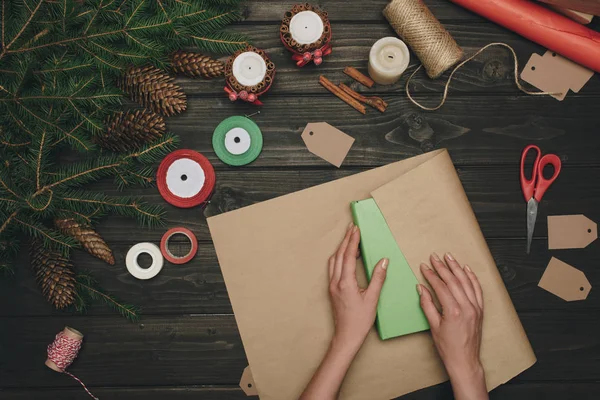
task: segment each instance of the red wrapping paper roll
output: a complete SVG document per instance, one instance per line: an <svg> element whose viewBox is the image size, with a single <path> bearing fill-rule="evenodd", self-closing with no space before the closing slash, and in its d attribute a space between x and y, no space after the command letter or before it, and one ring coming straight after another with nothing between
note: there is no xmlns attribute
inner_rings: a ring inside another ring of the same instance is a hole
<svg viewBox="0 0 600 400"><path fill-rule="evenodd" d="M449 0L500 25L571 60L597 72L600 72L600 33L592 30L546 8L533 2L525 0Z"/></svg>

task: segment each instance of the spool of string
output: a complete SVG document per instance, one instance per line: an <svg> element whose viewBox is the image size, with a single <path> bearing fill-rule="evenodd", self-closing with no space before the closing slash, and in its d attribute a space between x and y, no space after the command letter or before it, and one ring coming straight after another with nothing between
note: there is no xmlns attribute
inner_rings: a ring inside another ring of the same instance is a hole
<svg viewBox="0 0 600 400"><path fill-rule="evenodd" d="M421 0L393 0L384 9L383 14L400 37L408 44L424 66L429 77L433 79L437 78L459 61L463 56L463 52L450 34L441 24Z"/></svg>
<svg viewBox="0 0 600 400"><path fill-rule="evenodd" d="M93 399L98 400L98 398L94 396L80 379L66 370L72 363L78 355L83 339L83 334L76 330L67 326L64 330L58 333L53 342L47 347L47 358L45 365L57 372L64 373L68 375L78 382Z"/></svg>

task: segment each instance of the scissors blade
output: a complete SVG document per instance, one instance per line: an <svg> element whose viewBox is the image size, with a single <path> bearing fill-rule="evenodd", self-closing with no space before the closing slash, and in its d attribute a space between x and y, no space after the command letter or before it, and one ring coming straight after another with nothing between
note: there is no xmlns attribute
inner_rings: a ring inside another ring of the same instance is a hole
<svg viewBox="0 0 600 400"><path fill-rule="evenodd" d="M527 204L527 254L529 254L531 246L537 215L538 209L538 202L532 197Z"/></svg>

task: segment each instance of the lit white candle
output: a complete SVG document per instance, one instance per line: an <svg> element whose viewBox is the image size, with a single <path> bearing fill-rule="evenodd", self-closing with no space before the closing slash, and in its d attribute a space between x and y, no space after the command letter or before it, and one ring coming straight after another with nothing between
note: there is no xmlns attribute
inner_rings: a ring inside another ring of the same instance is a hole
<svg viewBox="0 0 600 400"><path fill-rule="evenodd" d="M409 50L403 41L395 37L384 37L376 42L371 48L369 56L369 64L368 69L370 77L378 84L387 85L397 82L408 66L410 59Z"/></svg>
<svg viewBox="0 0 600 400"><path fill-rule="evenodd" d="M244 86L254 86L263 81L266 74L267 68L265 60L258 54L249 50L248 52L244 52L237 56L233 62L232 69L233 75L240 84Z"/></svg>
<svg viewBox="0 0 600 400"><path fill-rule="evenodd" d="M324 25L320 16L316 13L312 11L302 11L293 16L289 25L289 30L292 37L297 43L304 45L311 44L317 41L322 36L324 29Z"/></svg>

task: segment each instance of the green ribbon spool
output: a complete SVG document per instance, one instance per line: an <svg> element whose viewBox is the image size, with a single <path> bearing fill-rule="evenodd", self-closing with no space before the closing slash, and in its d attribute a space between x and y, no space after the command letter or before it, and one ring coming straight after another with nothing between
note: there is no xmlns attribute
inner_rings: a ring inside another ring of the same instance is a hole
<svg viewBox="0 0 600 400"><path fill-rule="evenodd" d="M261 152L263 144L263 138L260 129L255 122L248 118L243 116L232 116L222 121L216 128L213 134L212 142L214 151L220 160L229 165L236 166L240 166L248 164L255 160Z"/></svg>

